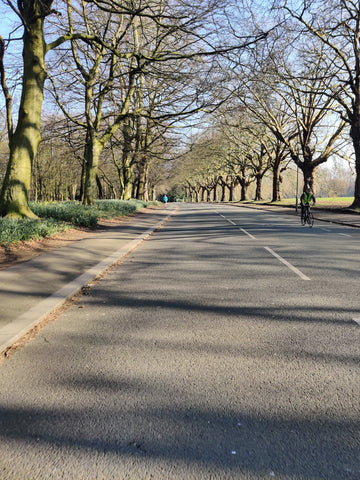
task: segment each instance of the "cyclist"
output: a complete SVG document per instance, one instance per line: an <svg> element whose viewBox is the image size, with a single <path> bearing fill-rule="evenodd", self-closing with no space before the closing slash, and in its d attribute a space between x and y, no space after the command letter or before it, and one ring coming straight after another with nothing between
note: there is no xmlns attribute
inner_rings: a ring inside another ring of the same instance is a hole
<svg viewBox="0 0 360 480"><path fill-rule="evenodd" d="M314 204L316 203L316 199L310 187L309 186L305 186L302 194L300 198L301 208L301 220L303 223L304 217L304 215L306 206L310 206L310 204Z"/></svg>

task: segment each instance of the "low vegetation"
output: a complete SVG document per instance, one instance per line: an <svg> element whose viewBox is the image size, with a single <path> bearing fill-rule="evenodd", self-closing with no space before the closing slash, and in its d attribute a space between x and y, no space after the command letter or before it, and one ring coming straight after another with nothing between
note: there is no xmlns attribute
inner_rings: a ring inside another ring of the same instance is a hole
<svg viewBox="0 0 360 480"><path fill-rule="evenodd" d="M92 206L84 206L79 202L33 202L30 204L32 211L40 218L37 220L31 220L27 219L19 220L15 220L4 218L0 218L0 245L6 246L20 241L24 241L46 237L53 235L73 227L96 227L99 219L108 219L128 215L150 204L149 203L137 200L128 201L116 200L99 200Z"/></svg>
<svg viewBox="0 0 360 480"><path fill-rule="evenodd" d="M37 220L29 219L23 219L19 220L3 218L0 217L0 246L6 246L18 242L47 237L61 232L71 227L72 225L50 219L41 219Z"/></svg>

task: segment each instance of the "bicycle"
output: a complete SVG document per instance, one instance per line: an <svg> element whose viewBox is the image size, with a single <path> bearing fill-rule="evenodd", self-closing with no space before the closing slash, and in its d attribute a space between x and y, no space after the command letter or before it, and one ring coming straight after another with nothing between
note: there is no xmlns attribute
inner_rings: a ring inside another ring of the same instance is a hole
<svg viewBox="0 0 360 480"><path fill-rule="evenodd" d="M301 224L304 225L308 224L310 228L313 226L314 222L313 213L312 215L310 204L306 204L304 207L304 213L302 218L301 219Z"/></svg>

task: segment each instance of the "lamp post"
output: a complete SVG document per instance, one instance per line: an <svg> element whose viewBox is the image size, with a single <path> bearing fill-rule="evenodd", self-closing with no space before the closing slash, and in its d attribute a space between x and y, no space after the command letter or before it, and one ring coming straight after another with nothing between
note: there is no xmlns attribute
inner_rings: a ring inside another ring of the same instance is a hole
<svg viewBox="0 0 360 480"><path fill-rule="evenodd" d="M297 159L298 157L297 166L296 183L296 215L298 212L298 184L299 166L298 164L299 160L299 148L297 151Z"/></svg>

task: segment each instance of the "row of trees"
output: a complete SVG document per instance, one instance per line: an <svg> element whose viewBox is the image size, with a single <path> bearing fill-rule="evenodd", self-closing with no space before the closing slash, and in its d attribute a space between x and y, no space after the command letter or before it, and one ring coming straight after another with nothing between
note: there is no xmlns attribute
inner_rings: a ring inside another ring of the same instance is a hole
<svg viewBox="0 0 360 480"><path fill-rule="evenodd" d="M177 167L176 179L183 182L187 191L197 198L202 198L210 192L215 197L227 189L232 200L234 186L240 185L242 201L247 197L247 189L252 182L256 183L255 199L261 199L261 185L264 175L271 173L273 180L272 201L280 200L281 174L292 161L302 173L304 183L314 188L317 168L331 158L354 159L355 179L354 185L355 197L352 207L360 209L360 143L360 52L359 48L360 18L359 2L344 0L333 0L329 2L311 1L278 1L273 4L273 14L277 16L277 27L261 42L239 59L229 54L225 67L228 73L226 88L231 95L229 100L212 120L183 161L183 167ZM214 159L214 147L205 153L208 141L219 150ZM202 161L205 155L210 161Z"/></svg>
<svg viewBox="0 0 360 480"><path fill-rule="evenodd" d="M360 13L358 2L351 0L331 0L325 3L315 0L273 0L257 9L256 1L200 0L191 4L184 0L90 0L24 0L16 3L4 0L6 7L16 14L23 29L22 81L7 60L17 33L0 40L0 69L9 151L0 197L0 214L18 217L33 215L28 206L29 191L36 198L78 198L90 205L98 195L147 199L156 195L156 186L170 171L173 181L181 184L197 199L211 194L215 199L225 198L225 192L232 199L235 186L241 187L241 200L246 198L249 185L255 184L255 198L260 200L263 177L271 173L273 180L272 200L280 199L282 174L291 162L303 173L304 183L314 187L316 169L331 158L355 158L355 195L353 207L360 208L360 59L359 55ZM177 147L179 127L185 128L193 118L202 121L186 150ZM50 120L41 115L44 98ZM13 116L13 108L18 106L18 116ZM20 84L19 100L14 102Z"/></svg>
<svg viewBox="0 0 360 480"><path fill-rule="evenodd" d="M169 132L173 131L176 122L183 122L194 113L208 108L213 109L220 100L214 98L213 83L219 80L219 56L244 50L266 34L255 28L254 33L238 34L244 17L239 14L230 20L228 1L200 0L191 4L184 0L171 1L167 0L101 0L81 1L25 0L15 3L5 0L8 10L15 13L22 26L23 66L18 114L16 120L13 115L13 93L18 81L7 74L10 70L5 53L13 38L0 40L0 63L1 83L4 95L9 149L9 157L0 195L0 215L19 217L34 216L28 206L28 196L32 178L35 179L34 194L42 197L45 186L39 178L41 158L54 148L54 139L41 147L37 158L42 129L46 128L46 138L50 138L41 115L44 96L48 106L50 96L57 105L56 125L72 125L71 129L64 127L59 134L63 149L68 131L75 132L76 154L72 157L73 167L79 174L79 195L85 204L92 204L99 189L99 168L101 160L110 157L118 179L108 177L107 184L110 190L117 187L117 195L125 199L135 195L145 199L156 182L151 185L151 177L160 176L155 173L157 163L167 159L169 155ZM66 164L66 154L61 161Z"/></svg>

